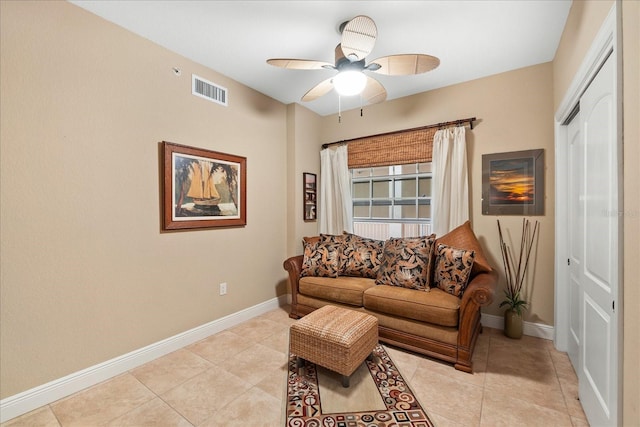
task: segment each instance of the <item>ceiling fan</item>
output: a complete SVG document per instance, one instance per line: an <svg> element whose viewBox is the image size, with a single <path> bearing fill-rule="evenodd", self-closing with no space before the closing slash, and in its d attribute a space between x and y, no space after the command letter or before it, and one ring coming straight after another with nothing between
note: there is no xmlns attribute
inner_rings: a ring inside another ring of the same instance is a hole
<svg viewBox="0 0 640 427"><path fill-rule="evenodd" d="M326 94L335 88L338 93L343 96L350 96L361 94L363 99L372 104L382 102L387 98L387 92L379 81L363 72L370 71L380 74L395 76L420 74L433 70L441 63L437 57L421 54L397 54L378 58L366 64L364 59L372 52L377 36L377 29L374 21L369 16L359 15L349 21L342 23L339 28L341 35L341 43L335 47L335 64L315 60L275 58L266 60L268 64L287 69L307 70L326 69L338 70L338 74L321 82L312 88L302 97L302 101L312 101Z"/></svg>

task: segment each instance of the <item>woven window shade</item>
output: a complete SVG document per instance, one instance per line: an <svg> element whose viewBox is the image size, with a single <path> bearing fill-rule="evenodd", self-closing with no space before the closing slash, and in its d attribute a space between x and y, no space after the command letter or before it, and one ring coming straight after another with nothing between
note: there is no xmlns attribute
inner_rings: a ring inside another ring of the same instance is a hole
<svg viewBox="0 0 640 427"><path fill-rule="evenodd" d="M423 162L430 162L432 158L433 138L438 127L430 127L396 132L360 138L348 141L348 164L349 168L375 167Z"/></svg>

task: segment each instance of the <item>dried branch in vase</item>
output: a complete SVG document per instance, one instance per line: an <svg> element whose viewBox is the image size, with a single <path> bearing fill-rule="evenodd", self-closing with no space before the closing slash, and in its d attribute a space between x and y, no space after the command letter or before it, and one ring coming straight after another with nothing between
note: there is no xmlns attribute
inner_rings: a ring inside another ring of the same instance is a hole
<svg viewBox="0 0 640 427"><path fill-rule="evenodd" d="M505 300L501 302L500 307L507 306L512 310L522 316L522 310L526 308L527 302L522 297L522 291L531 254L539 228L539 222L536 221L532 230L530 220L523 219L520 247L516 257L513 250L505 243L499 219L497 221L499 233L500 245L506 281Z"/></svg>

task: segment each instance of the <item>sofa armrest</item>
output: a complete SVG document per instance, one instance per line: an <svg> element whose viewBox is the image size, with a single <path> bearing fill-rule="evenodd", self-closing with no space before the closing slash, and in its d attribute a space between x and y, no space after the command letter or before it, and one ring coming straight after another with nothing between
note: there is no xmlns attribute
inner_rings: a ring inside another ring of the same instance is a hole
<svg viewBox="0 0 640 427"><path fill-rule="evenodd" d="M475 305L478 308L490 305L493 301L498 282L498 275L496 270L491 270L493 271L480 273L473 277L464 292L461 302L461 317L466 305L471 304Z"/></svg>
<svg viewBox="0 0 640 427"><path fill-rule="evenodd" d="M297 303L297 297L299 290L299 280L302 268L303 255L297 255L289 258L284 261L283 267L288 273L291 292L291 303L292 311L289 316L293 318L298 318L296 311Z"/></svg>
<svg viewBox="0 0 640 427"><path fill-rule="evenodd" d="M471 349L473 345L474 335L475 329L480 327L479 323L481 307L489 306L493 301L498 283L498 274L496 270L477 274L470 282L463 294L460 307L459 320L458 346L462 348Z"/></svg>

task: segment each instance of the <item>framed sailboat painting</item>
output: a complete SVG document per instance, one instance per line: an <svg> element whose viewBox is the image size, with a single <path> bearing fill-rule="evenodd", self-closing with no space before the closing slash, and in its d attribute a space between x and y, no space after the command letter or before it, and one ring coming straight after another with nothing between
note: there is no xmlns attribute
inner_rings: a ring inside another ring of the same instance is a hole
<svg viewBox="0 0 640 427"><path fill-rule="evenodd" d="M164 168L163 209L163 229L172 230L223 227L237 227L246 225L246 158L228 154L166 142L163 142Z"/></svg>

